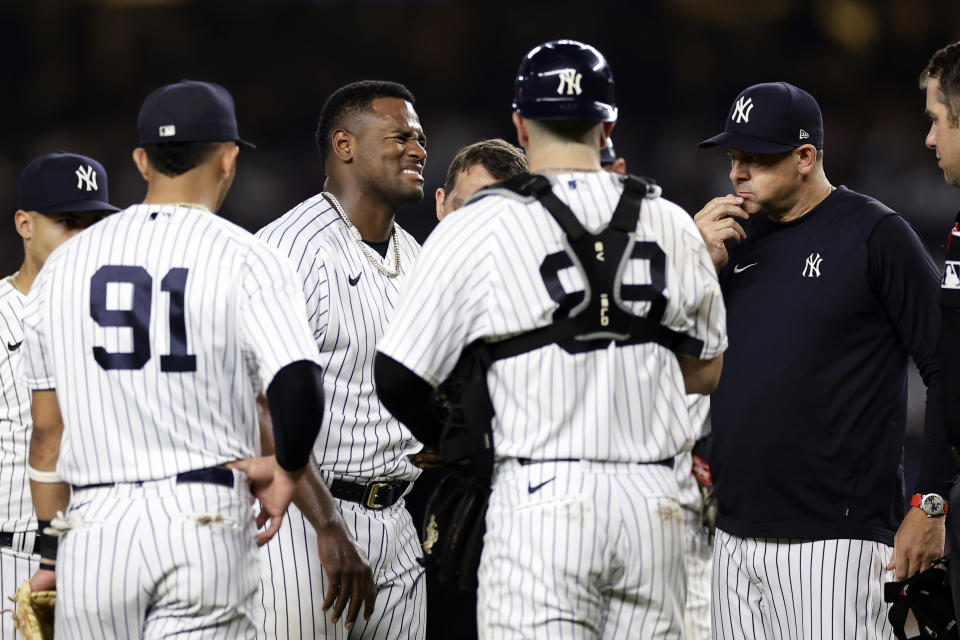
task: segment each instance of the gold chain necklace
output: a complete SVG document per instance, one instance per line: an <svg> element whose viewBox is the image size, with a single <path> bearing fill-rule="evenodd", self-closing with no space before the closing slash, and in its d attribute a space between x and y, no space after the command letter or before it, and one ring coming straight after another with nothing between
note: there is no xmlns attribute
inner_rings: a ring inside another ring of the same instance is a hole
<svg viewBox="0 0 960 640"><path fill-rule="evenodd" d="M200 209L208 212L212 212L208 207L200 203L192 202L174 202L170 203L165 203L174 206L179 206Z"/></svg>
<svg viewBox="0 0 960 640"><path fill-rule="evenodd" d="M363 240L359 231L348 218L342 206L332 193L324 191L320 194L333 206L338 215L348 228L354 241L371 264L381 273L389 278L396 278L400 273L400 252L396 234L396 224L392 225L391 236L393 243L395 262L395 270L391 271L384 267L382 258L371 249Z"/></svg>
<svg viewBox="0 0 960 640"><path fill-rule="evenodd" d="M20 272L18 269L16 272L9 277L11 284L16 291L23 295L26 295L21 289L17 281L17 277L19 276Z"/></svg>

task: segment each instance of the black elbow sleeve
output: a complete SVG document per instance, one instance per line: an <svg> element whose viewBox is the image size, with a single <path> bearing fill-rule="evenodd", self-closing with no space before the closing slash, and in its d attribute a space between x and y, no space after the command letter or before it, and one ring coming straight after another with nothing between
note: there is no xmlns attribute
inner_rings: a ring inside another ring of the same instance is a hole
<svg viewBox="0 0 960 640"><path fill-rule="evenodd" d="M319 431L323 415L323 390L322 369L314 362L305 360L292 363L282 368L274 377L266 392L273 425L276 458L280 466L287 471L297 471L306 466Z"/></svg>
<svg viewBox="0 0 960 640"><path fill-rule="evenodd" d="M382 353L377 353L374 363L374 377L378 395L381 401L394 416L409 429L420 442L429 445L434 444L439 438L442 428L430 404L433 389L431 385L396 360Z"/></svg>

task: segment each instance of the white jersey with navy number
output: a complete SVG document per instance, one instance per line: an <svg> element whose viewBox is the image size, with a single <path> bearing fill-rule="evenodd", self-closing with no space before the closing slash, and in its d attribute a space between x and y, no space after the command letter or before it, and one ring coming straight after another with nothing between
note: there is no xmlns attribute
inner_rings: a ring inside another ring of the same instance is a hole
<svg viewBox="0 0 960 640"><path fill-rule="evenodd" d="M22 319L25 296L14 288L9 278L4 278L0 283L0 392L0 497L0 532L25 531L36 527L36 523L30 491L26 474L26 465L32 422L30 393L23 384L21 378L21 369L23 333Z"/></svg>
<svg viewBox="0 0 960 640"><path fill-rule="evenodd" d="M57 471L71 485L152 480L260 454L255 397L262 383L266 387L280 368L299 360L316 361L316 351L303 314L303 294L288 260L239 227L207 211L186 206L142 204L106 218L62 244L49 257L29 293L24 311L24 375L31 389L56 389L64 426Z"/></svg>
<svg viewBox="0 0 960 640"><path fill-rule="evenodd" d="M407 277L420 251L419 243L396 224L396 240L399 244L401 274L393 279L384 275L369 261L352 236L350 230L327 200L319 194L300 204L259 231L256 235L289 257L300 277L307 303L307 313L324 372L325 413L314 453L321 470L334 476L366 481L377 479L416 479L420 472L406 456L419 450L422 446L412 435L381 403L374 387L373 363L379 340L392 319ZM390 240L382 264L391 272L395 266L394 241Z"/></svg>
<svg viewBox="0 0 960 640"><path fill-rule="evenodd" d="M564 254L565 233L539 202L524 202L502 195L488 195L447 216L430 236L409 283L407 294L379 349L435 386L448 376L464 347L478 339L495 340L550 324L559 304L584 289L583 277ZM495 412L494 439L497 456L541 459L570 458L630 462L650 462L669 458L690 447L698 434L686 411L684 382L675 353L657 343L647 343L574 353L556 344L493 363L487 377ZM693 219L679 207L661 197L644 198L634 237L653 259L631 259L624 272L623 284L649 285L662 280L665 306L661 324L702 341L701 359L712 359L726 349L725 311L713 264ZM616 175L602 172L563 174L553 181L554 191L589 231L595 232L608 225L623 188ZM649 289L625 303L630 312L643 316L651 305Z"/></svg>

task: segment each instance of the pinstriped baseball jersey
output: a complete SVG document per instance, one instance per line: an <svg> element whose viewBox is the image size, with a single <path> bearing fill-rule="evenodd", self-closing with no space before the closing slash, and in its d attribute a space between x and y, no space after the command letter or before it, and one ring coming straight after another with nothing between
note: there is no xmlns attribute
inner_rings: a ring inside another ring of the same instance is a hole
<svg viewBox="0 0 960 640"><path fill-rule="evenodd" d="M0 283L0 389L2 393L0 397L0 531L25 531L36 527L36 520L26 474L26 463L32 423L30 394L20 380L23 336L22 317L25 297L11 285L10 278L4 278Z"/></svg>
<svg viewBox="0 0 960 640"><path fill-rule="evenodd" d="M65 427L56 472L73 485L157 479L260 454L255 403L256 392L285 365L300 360L316 361L316 352L303 313L303 295L287 259L245 231L208 211L177 205L134 205L73 237L51 253L28 296L24 312L24 374L30 389L56 389Z"/></svg>
<svg viewBox="0 0 960 640"><path fill-rule="evenodd" d="M429 238L408 284L408 292L379 349L434 385L445 379L459 358L462 347L478 339L493 340L550 324L560 299L584 288L583 278L574 266L551 271L547 257L563 251L564 232L539 202L524 203L495 193L478 199L445 218ZM612 461L649 462L667 458L691 446L697 434L686 410L683 378L675 354L655 342L570 354L557 344L493 363L487 379L495 411L494 440L498 456L544 459L568 457ZM663 325L703 341L702 359L714 358L726 349L725 312L714 268L694 222L679 206L659 197L644 199L635 234L636 240L665 255L664 261L630 259L621 284L665 283L660 294L666 299ZM608 223L623 188L617 177L604 172L563 174L554 180L554 193L567 204L588 230L597 231ZM650 298L623 301L628 311L642 316L651 304Z"/></svg>
<svg viewBox="0 0 960 640"><path fill-rule="evenodd" d="M421 472L406 457L422 448L411 433L382 406L374 388L373 362L379 340L392 317L407 276L420 251L419 243L396 224L396 239L399 243L401 275L389 279L369 262L332 206L319 194L300 204L259 231L256 235L289 257L301 279L311 326L324 372L325 413L313 454L324 473L364 480L388 478L414 480ZM395 258L391 240L382 264L392 271Z"/></svg>

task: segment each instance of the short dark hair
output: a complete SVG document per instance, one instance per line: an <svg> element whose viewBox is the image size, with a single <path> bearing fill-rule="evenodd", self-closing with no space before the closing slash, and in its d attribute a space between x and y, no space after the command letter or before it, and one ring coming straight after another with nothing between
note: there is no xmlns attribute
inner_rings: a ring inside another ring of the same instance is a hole
<svg viewBox="0 0 960 640"><path fill-rule="evenodd" d="M331 94L322 107L315 135L321 161L325 162L330 152L330 136L345 118L359 115L369 110L372 101L378 98L397 98L415 105L415 98L411 91L400 83L389 81L364 80L348 84L338 89Z"/></svg>
<svg viewBox="0 0 960 640"><path fill-rule="evenodd" d="M498 181L502 181L514 176L528 171L527 159L522 150L504 140L497 138L477 142L463 147L457 152L448 168L444 184L444 191L449 194L453 189L460 172L479 164Z"/></svg>
<svg viewBox="0 0 960 640"><path fill-rule="evenodd" d="M926 89L930 79L939 79L938 98L946 107L948 116L952 126L956 127L960 122L960 41L944 47L934 53L919 79L919 85L921 89Z"/></svg>
<svg viewBox="0 0 960 640"><path fill-rule="evenodd" d="M582 142L584 138L592 129L598 125L598 121L583 120L536 119L537 124L559 138L575 142Z"/></svg>
<svg viewBox="0 0 960 640"><path fill-rule="evenodd" d="M157 171L166 176L176 177L204 163L214 155L221 142L167 142L163 143L151 143L142 145L150 163Z"/></svg>

